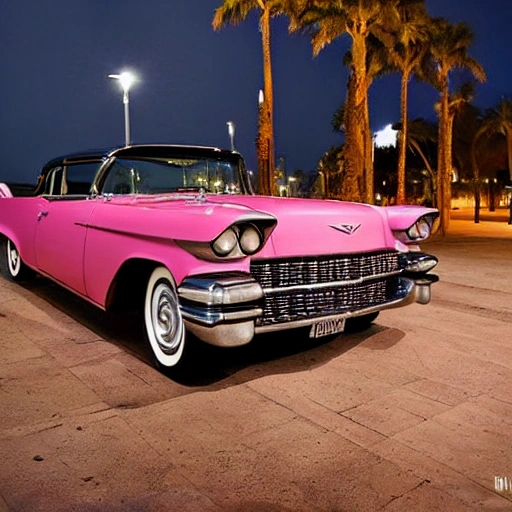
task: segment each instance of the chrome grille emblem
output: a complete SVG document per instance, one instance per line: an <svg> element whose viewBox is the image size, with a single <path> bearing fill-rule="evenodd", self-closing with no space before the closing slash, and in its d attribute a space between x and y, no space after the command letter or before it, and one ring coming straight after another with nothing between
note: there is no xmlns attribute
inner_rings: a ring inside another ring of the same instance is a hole
<svg viewBox="0 0 512 512"><path fill-rule="evenodd" d="M331 225L329 226L345 234L350 235L354 234L359 228L360 228L361 224L351 224L339 223L341 224Z"/></svg>

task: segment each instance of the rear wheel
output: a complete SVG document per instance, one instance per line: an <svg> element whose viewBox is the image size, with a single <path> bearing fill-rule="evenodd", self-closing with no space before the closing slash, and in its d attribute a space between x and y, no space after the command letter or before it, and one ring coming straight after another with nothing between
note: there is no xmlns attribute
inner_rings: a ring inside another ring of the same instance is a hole
<svg viewBox="0 0 512 512"><path fill-rule="evenodd" d="M20 256L18 249L14 243L6 237L2 237L0 244L0 272L9 280L18 282L29 279L33 275L33 271L24 264Z"/></svg>
<svg viewBox="0 0 512 512"><path fill-rule="evenodd" d="M144 320L146 337L157 367L165 373L177 373L183 371L189 356L190 349L186 334L184 322L180 311L175 282L169 271L163 267L157 267L152 272L147 283L144 306Z"/></svg>

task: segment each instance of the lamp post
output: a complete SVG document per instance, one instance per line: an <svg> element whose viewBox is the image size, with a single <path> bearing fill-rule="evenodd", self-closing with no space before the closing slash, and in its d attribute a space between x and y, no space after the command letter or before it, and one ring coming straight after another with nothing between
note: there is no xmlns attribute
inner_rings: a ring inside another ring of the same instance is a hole
<svg viewBox="0 0 512 512"><path fill-rule="evenodd" d="M229 136L230 137L231 151L235 151L234 141L235 129L235 125L232 121L228 121L227 123Z"/></svg>
<svg viewBox="0 0 512 512"><path fill-rule="evenodd" d="M126 146L130 145L130 129L129 106L129 92L131 85L135 82L135 77L129 72L123 72L120 74L111 74L107 76L110 78L115 79L119 81L123 90L124 117L125 123L125 144Z"/></svg>

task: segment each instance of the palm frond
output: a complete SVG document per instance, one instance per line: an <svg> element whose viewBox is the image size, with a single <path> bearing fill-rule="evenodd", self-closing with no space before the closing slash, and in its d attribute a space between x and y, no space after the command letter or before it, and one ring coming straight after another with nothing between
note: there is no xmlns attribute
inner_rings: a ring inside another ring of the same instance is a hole
<svg viewBox="0 0 512 512"><path fill-rule="evenodd" d="M236 25L245 20L250 12L254 9L259 8L259 4L258 0L225 0L223 4L215 10L214 16L212 22L213 29L218 30L227 25Z"/></svg>

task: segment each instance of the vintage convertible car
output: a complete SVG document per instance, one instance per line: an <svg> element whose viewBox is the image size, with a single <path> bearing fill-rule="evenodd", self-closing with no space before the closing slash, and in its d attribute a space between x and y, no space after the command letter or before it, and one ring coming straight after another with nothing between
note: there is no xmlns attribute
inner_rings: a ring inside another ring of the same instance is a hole
<svg viewBox="0 0 512 512"><path fill-rule="evenodd" d="M34 271L53 280L105 311L142 309L147 340L158 368L173 373L191 362L190 336L216 346L233 347L249 343L255 334L308 326L312 338L343 332L346 325L368 326L383 309L430 301L430 286L438 277L428 272L438 263L435 257L421 252L417 243L429 237L438 214L436 209L413 206L380 207L338 201L255 196L243 159L239 153L216 148L168 145L135 145L116 149L73 154L51 160L43 168L32 196L14 197L7 184L0 184L0 269L6 278L16 281L28 278Z"/></svg>

